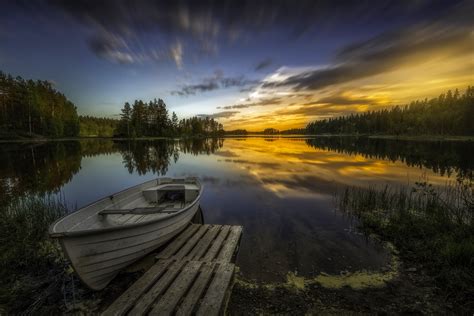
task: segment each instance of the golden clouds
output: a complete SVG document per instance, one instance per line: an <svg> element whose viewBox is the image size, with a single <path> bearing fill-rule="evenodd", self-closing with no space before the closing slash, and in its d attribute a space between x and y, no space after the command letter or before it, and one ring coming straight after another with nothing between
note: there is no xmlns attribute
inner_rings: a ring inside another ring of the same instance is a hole
<svg viewBox="0 0 474 316"><path fill-rule="evenodd" d="M463 89L474 83L474 23L469 16L474 4L466 2L436 20L423 22L381 34L370 39L346 46L336 53L334 59L325 65L295 68L283 67L268 76L249 94L248 103L252 105L252 109L240 103L239 112L225 123L226 129L245 128L252 130L260 130L270 127L281 129L303 127L312 120L374 110L408 103L413 100L435 97L449 89ZM278 96L278 102L265 102Z"/></svg>

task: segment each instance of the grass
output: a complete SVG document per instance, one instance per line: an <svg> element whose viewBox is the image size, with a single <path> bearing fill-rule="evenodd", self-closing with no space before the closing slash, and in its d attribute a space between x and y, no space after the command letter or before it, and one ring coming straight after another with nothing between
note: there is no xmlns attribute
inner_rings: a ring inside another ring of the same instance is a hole
<svg viewBox="0 0 474 316"><path fill-rule="evenodd" d="M0 268L2 272L13 267L20 269L35 267L39 267L57 259L60 253L54 241L49 238L48 232L49 226L53 221L67 213L67 207L57 199L50 197L30 197L13 201L11 204L0 209L1 214L0 219Z"/></svg>
<svg viewBox="0 0 474 316"><path fill-rule="evenodd" d="M394 189L387 186L382 189L349 187L338 195L338 203L341 210L355 216L359 221L361 229L367 233L374 233L395 244L399 250L402 260L407 264L412 264L421 268L433 278L447 300L455 303L463 308L472 309L469 305L474 294L474 227L473 223L474 211L474 186L471 180L458 181L437 189L425 182L417 183L414 188L402 187Z"/></svg>
<svg viewBox="0 0 474 316"><path fill-rule="evenodd" d="M45 299L53 292L62 293L60 288L66 272L66 264L57 242L49 238L48 233L49 225L56 219L67 213L67 207L58 199L50 197L38 197L34 196L15 200L9 205L0 206L0 315L4 312L15 314L26 310L30 312L39 312L36 308L43 304Z"/></svg>

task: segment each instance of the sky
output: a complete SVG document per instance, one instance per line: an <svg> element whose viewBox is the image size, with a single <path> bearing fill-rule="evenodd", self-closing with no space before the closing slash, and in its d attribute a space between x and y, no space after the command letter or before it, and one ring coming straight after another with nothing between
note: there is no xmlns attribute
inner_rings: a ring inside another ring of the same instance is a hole
<svg viewBox="0 0 474 316"><path fill-rule="evenodd" d="M463 89L474 83L474 1L428 1L424 0L370 1L293 0L289 1L154 1L18 0L0 2L0 70L22 78L48 80L76 104L79 114L110 117L117 117L125 101L161 99L181 118L197 115L215 117L228 130L242 128L253 131L269 128L286 129L303 127L310 121L404 104L412 100L434 97L449 89Z"/></svg>

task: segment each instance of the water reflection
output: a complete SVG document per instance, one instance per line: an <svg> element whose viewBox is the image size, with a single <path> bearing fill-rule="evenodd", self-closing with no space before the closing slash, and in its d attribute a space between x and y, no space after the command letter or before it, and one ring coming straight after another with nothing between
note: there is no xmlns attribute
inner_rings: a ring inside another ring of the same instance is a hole
<svg viewBox="0 0 474 316"><path fill-rule="evenodd" d="M210 138L206 139L183 139L179 140L167 139L163 139L159 141L154 140L134 141L115 141L117 150L122 154L124 165L130 173L136 172L141 175L151 172L155 174L162 175L166 174L171 160L175 163L178 161L180 153L186 154L190 153L194 155L210 155L223 146L224 139Z"/></svg>
<svg viewBox="0 0 474 316"><path fill-rule="evenodd" d="M64 143L34 144L2 144L0 147L0 199L6 204L11 198L21 196L25 194L40 194L49 192L53 192L72 179L73 175L79 171L81 166L81 145L77 142L62 142Z"/></svg>
<svg viewBox="0 0 474 316"><path fill-rule="evenodd" d="M160 175L165 175L171 162L177 163L180 153L191 153L195 155L210 155L223 146L224 139L199 139L177 140L164 139L159 141L126 141L92 140L59 142L12 144L2 144L0 148L0 198L5 204L12 198L22 196L26 194L42 194L56 192L67 183L72 180L73 176L81 169L81 163L83 158L99 156L107 157L113 154L120 153L123 159L123 165L130 174L135 173L142 175L150 172Z"/></svg>
<svg viewBox="0 0 474 316"><path fill-rule="evenodd" d="M388 160L393 162L400 161L409 166L421 167L430 169L436 173L449 176L455 174L459 177L473 179L474 159L474 147L473 142L425 141L409 141L385 139L375 139L364 137L320 137L305 140L307 144L315 148L333 151L350 155L360 154L367 158L372 158Z"/></svg>
<svg viewBox="0 0 474 316"><path fill-rule="evenodd" d="M160 175L175 176L198 176L206 186L201 202L206 223L237 224L245 226L238 262L241 270L247 277L265 281L283 280L289 271L297 271L299 275L314 276L321 272L338 273L343 270L354 271L363 269L376 270L388 262L387 254L379 247L369 242L354 229L352 220L334 211L334 191L346 185L403 185L426 178L432 183L440 185L457 177L472 177L474 143L431 142L427 143L343 138L315 138L305 139L283 138L230 138L225 139L151 140L129 141L93 140L69 142L58 142L32 145L2 144L0 148L0 197L5 204L11 198L27 194L41 194L60 190L70 204L80 207L99 198Z"/></svg>

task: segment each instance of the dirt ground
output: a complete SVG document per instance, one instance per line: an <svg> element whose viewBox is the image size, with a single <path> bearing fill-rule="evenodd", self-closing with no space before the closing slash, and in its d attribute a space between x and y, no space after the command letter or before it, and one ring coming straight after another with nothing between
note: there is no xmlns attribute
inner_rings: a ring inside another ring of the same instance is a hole
<svg viewBox="0 0 474 316"><path fill-rule="evenodd" d="M355 279L349 275L335 280L329 275L330 282L324 279L306 279L289 273L285 283L262 284L246 279L238 270L235 276L233 288L227 304L226 314L231 315L277 314L284 315L342 315L376 314L381 315L406 314L435 315L453 314L458 315L472 315L474 311L474 303L468 302L461 304L451 305L449 298L443 296L441 291L434 285L434 280L424 272L423 266L407 265L400 261L396 255L384 274L377 273L377 281L368 287L366 279L362 280L365 285L361 286L360 274ZM33 314L62 314L79 315L100 314L154 263L152 259L143 259L140 263L117 276L105 290L97 292L87 289L71 272L68 277L58 278L57 282L51 282L52 276L43 275L18 283L22 284L31 284L36 290L26 291L25 294L34 292L38 295L28 296L24 294L23 299L16 300L12 311L27 311ZM384 277L391 274L389 279Z"/></svg>
<svg viewBox="0 0 474 316"><path fill-rule="evenodd" d="M250 285L238 275L228 304L227 313L231 315L254 314L289 314L293 315L300 314L346 314L350 315L367 314L425 314L429 315L438 314L467 314L468 310L459 310L459 306L455 307L449 305L444 298L439 295L437 289L423 271L413 267L407 268L401 267L399 275L382 287L361 289L353 289L348 286L337 289L325 288L316 283L306 284L302 290L288 284L272 285Z"/></svg>
<svg viewBox="0 0 474 316"><path fill-rule="evenodd" d="M242 315L269 314L292 315L312 314L319 315L349 315L372 314L385 315L402 314L439 315L443 314L472 315L472 306L451 306L434 285L432 279L424 273L422 267L405 267L401 264L397 276L380 287L360 289L354 289L348 286L344 286L340 288L330 288L324 287L316 282L267 284L258 284L245 279L238 273L235 278L233 288L227 306L226 315ZM97 314L104 310L127 288L141 276L141 272L127 272L119 275L104 291L96 292L88 290L76 279L57 288L41 301L37 307L31 310L31 301L16 302L20 305L26 304L27 306L17 306L18 310L26 310L41 314L45 313L78 315ZM74 290L74 297L70 291Z"/></svg>

